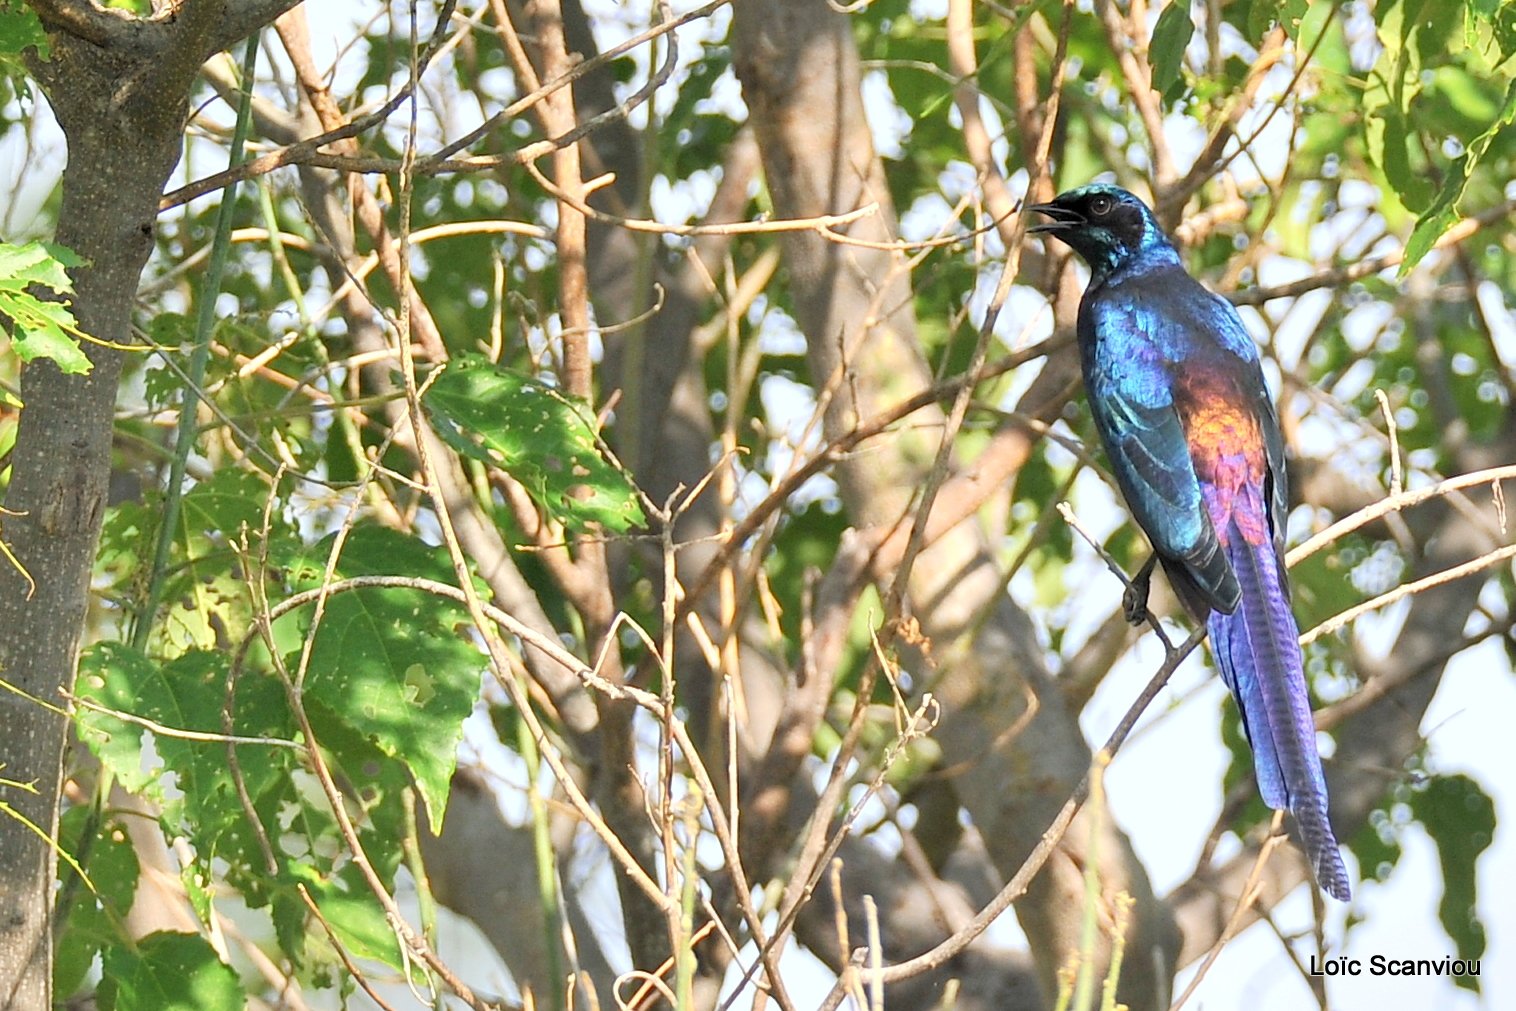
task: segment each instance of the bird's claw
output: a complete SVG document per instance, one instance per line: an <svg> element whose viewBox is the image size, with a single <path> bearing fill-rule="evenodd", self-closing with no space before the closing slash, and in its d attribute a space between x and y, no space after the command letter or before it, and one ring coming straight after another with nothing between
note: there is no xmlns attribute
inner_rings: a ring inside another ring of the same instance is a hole
<svg viewBox="0 0 1516 1011"><path fill-rule="evenodd" d="M1147 622L1150 616L1147 606L1150 592L1151 577L1157 558L1156 554L1149 557L1140 570L1127 585L1123 595L1123 611L1125 619L1130 625L1139 626Z"/></svg>

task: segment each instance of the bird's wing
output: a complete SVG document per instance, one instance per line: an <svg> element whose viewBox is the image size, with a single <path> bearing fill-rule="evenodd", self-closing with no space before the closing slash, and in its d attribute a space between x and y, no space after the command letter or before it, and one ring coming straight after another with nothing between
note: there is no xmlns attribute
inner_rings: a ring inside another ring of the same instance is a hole
<svg viewBox="0 0 1516 1011"><path fill-rule="evenodd" d="M1255 399L1266 456L1267 474L1265 501L1276 556L1282 562L1285 552L1284 547L1289 500L1284 441L1274 404L1266 389L1262 389ZM1289 587L1287 579L1284 585L1285 599L1289 601Z"/></svg>
<svg viewBox="0 0 1516 1011"><path fill-rule="evenodd" d="M1082 345L1091 360L1085 370L1092 412L1118 483L1135 518L1152 542L1185 603L1202 618L1207 607L1232 612L1240 599L1238 585L1219 543L1206 506L1183 421L1175 402L1175 351L1179 350L1176 319L1160 319L1138 299L1115 296L1098 300L1081 318Z"/></svg>
<svg viewBox="0 0 1516 1011"><path fill-rule="evenodd" d="M1244 414L1251 444L1262 449L1259 472L1253 475L1261 485L1263 514L1276 553L1282 561L1284 553L1285 524L1288 511L1288 490L1284 442L1275 406L1267 388L1256 346L1233 306L1220 296L1205 291L1205 298L1194 301L1188 329L1203 327L1216 338L1208 357L1208 369L1230 386L1225 399L1236 404ZM1196 439L1192 433L1190 440L1194 452ZM1181 396L1180 411L1187 409ZM1204 485L1204 468L1198 468Z"/></svg>

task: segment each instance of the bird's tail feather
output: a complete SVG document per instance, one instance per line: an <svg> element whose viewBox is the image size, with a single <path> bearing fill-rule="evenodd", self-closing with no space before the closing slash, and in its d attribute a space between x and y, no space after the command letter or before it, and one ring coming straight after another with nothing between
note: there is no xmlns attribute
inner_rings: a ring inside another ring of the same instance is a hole
<svg viewBox="0 0 1516 1011"><path fill-rule="evenodd" d="M1259 788L1264 801L1275 809L1289 809L1297 820L1306 850L1321 888L1337 899L1347 901L1351 893L1346 870L1328 819L1326 786L1317 746L1295 623L1282 580L1279 562L1272 543L1250 544L1235 524L1229 532L1227 554L1242 589L1240 604L1232 615L1213 610L1207 622L1221 675L1237 700L1253 754Z"/></svg>

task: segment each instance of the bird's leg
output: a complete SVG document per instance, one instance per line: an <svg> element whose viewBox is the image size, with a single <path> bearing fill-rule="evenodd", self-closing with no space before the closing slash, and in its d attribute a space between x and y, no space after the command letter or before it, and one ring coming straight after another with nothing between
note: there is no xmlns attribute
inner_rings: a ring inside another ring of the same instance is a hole
<svg viewBox="0 0 1516 1011"><path fill-rule="evenodd" d="M1123 597L1123 610L1126 621L1133 626L1140 626L1148 620L1149 614L1147 607L1150 590L1151 575L1158 559L1156 552L1150 555L1142 567L1127 585Z"/></svg>

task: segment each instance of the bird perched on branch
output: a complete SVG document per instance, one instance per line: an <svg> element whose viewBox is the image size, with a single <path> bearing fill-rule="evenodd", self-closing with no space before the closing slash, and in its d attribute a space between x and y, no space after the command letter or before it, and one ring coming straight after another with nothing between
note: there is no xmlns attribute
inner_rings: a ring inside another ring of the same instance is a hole
<svg viewBox="0 0 1516 1011"><path fill-rule="evenodd" d="M1185 608L1207 626L1221 675L1239 705L1264 802L1293 813L1318 882L1326 893L1345 902L1351 895L1347 875L1329 820L1325 786L1282 554L1287 498L1283 440L1254 343L1232 305L1193 280L1149 208L1126 189L1092 183L1030 208L1048 218L1028 230L1064 241L1089 264L1092 276L1079 308L1077 332L1090 408L1119 487ZM1128 620L1142 621L1151 558L1127 598Z"/></svg>

